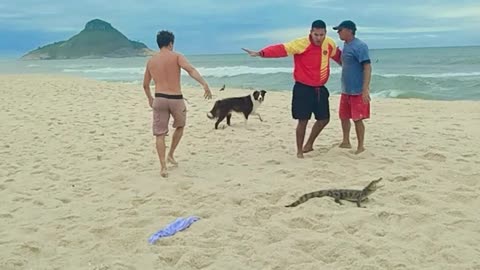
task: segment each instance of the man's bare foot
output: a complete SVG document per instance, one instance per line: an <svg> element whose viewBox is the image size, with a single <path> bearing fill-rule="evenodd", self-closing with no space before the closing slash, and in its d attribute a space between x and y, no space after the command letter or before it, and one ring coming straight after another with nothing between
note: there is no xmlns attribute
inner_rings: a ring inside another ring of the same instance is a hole
<svg viewBox="0 0 480 270"><path fill-rule="evenodd" d="M168 156L167 159L168 162L175 166L178 166L178 162L171 156Z"/></svg>
<svg viewBox="0 0 480 270"><path fill-rule="evenodd" d="M165 178L168 177L167 168L162 168L160 174L161 176Z"/></svg>
<svg viewBox="0 0 480 270"><path fill-rule="evenodd" d="M358 150L354 153L356 154L359 154L365 151L365 148L364 147L360 147L356 149Z"/></svg>
<svg viewBox="0 0 480 270"><path fill-rule="evenodd" d="M304 158L303 153L297 153L297 158L303 159Z"/></svg>
<svg viewBox="0 0 480 270"><path fill-rule="evenodd" d="M341 148L346 148L350 149L351 148L351 144L348 142L343 142L338 146Z"/></svg>
<svg viewBox="0 0 480 270"><path fill-rule="evenodd" d="M307 153L313 151L314 150L312 146L305 146L303 149L303 153Z"/></svg>

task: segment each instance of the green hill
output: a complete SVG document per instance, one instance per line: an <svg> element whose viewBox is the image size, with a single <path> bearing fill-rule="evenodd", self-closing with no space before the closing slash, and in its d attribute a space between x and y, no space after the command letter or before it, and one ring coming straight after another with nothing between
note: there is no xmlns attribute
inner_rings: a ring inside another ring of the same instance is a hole
<svg viewBox="0 0 480 270"><path fill-rule="evenodd" d="M22 59L30 60L31 59L70 59L81 58L128 57L152 55L154 51L150 50L146 45L140 42L132 41L108 23L99 19L95 19L88 22L83 30L66 41L61 41L46 45L30 52L23 56Z"/></svg>

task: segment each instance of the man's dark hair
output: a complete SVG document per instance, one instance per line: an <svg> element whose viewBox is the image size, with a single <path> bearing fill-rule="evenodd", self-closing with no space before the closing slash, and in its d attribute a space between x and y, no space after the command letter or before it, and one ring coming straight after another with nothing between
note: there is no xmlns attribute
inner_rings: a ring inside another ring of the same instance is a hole
<svg viewBox="0 0 480 270"><path fill-rule="evenodd" d="M324 21L320 20L315 20L312 24L311 28L317 28L326 29L326 25Z"/></svg>
<svg viewBox="0 0 480 270"><path fill-rule="evenodd" d="M159 48L162 48L169 45L171 42L173 45L175 37L173 33L169 31L163 30L157 33L157 38L156 38Z"/></svg>

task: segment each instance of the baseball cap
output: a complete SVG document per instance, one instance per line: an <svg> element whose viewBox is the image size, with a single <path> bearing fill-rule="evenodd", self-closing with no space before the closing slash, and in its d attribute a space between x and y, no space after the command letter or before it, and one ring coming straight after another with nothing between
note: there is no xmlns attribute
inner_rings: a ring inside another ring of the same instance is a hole
<svg viewBox="0 0 480 270"><path fill-rule="evenodd" d="M356 31L356 27L355 23L349 20L346 20L342 22L337 26L333 27L334 30L336 30L344 28L349 29L353 31Z"/></svg>

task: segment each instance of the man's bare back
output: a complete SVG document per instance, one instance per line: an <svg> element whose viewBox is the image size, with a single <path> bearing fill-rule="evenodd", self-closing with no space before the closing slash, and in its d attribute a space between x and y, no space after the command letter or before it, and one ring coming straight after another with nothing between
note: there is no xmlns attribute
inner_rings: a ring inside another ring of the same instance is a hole
<svg viewBox="0 0 480 270"><path fill-rule="evenodd" d="M181 67L179 63L179 58L181 57L178 53L168 50L162 50L151 58L147 64L147 68L153 79L155 83L155 93L159 93L172 94L176 95L181 94L180 78L181 72Z"/></svg>

